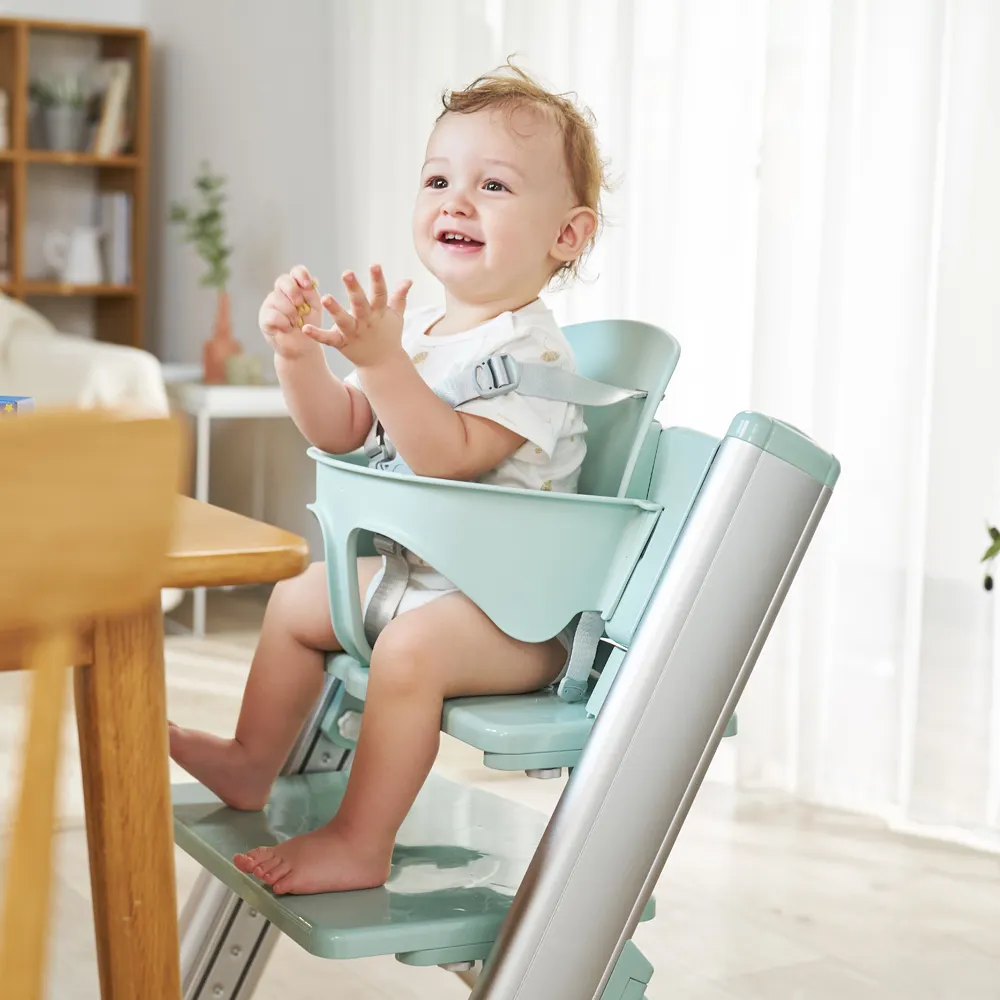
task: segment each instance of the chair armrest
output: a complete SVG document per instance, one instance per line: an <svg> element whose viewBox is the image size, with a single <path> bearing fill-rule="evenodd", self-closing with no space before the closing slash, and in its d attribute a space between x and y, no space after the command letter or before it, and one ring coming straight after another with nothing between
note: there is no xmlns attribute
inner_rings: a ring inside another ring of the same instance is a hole
<svg viewBox="0 0 1000 1000"><path fill-rule="evenodd" d="M364 636L356 567L358 536L363 529L389 536L433 566L473 601L505 632L524 641L543 641L557 634L580 611L596 611L610 618L662 510L648 501L522 490L375 471L310 449L309 453L317 462L317 500L309 507L320 523L330 578L331 614L346 653L366 664L372 652Z"/></svg>

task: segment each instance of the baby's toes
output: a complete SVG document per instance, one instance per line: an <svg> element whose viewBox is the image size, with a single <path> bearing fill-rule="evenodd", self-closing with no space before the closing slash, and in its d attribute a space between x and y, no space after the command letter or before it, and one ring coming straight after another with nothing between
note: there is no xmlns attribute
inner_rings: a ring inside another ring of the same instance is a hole
<svg viewBox="0 0 1000 1000"><path fill-rule="evenodd" d="M270 848L255 848L248 852L240 854L234 856L234 864L239 870L252 875L257 867L272 857L273 853Z"/></svg>
<svg viewBox="0 0 1000 1000"><path fill-rule="evenodd" d="M287 861L279 860L277 864L271 867L261 878L266 884L273 886L280 880L289 874L291 870L291 866Z"/></svg>
<svg viewBox="0 0 1000 1000"><path fill-rule="evenodd" d="M281 879L277 880L271 884L272 890L276 895L280 895L287 894L295 890L295 879L289 871Z"/></svg>
<svg viewBox="0 0 1000 1000"><path fill-rule="evenodd" d="M258 878L267 881L269 875L283 865L285 861L280 857L273 854L265 859L259 860L254 870L254 875Z"/></svg>

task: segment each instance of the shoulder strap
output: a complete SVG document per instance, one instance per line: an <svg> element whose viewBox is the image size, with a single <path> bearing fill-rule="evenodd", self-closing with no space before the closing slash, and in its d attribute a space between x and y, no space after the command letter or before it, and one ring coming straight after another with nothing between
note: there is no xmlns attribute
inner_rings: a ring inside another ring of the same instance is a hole
<svg viewBox="0 0 1000 1000"><path fill-rule="evenodd" d="M624 389L587 378L546 363L519 362L508 354L495 354L446 379L434 391L453 408L477 398L489 398L515 391L524 395L587 406L608 406L630 399L646 398L645 390Z"/></svg>

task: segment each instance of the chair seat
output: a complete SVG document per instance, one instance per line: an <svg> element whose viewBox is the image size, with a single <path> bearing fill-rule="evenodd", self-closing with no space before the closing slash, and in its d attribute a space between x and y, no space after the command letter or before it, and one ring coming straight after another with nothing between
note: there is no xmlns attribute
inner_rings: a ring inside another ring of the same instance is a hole
<svg viewBox="0 0 1000 1000"><path fill-rule="evenodd" d="M573 703L564 702L552 688L530 694L485 696L450 699L444 703L441 731L483 752L485 765L500 770L522 770L576 766L595 721L588 713L588 699ZM359 703L365 701L369 670L347 655L333 654L327 659L327 670L342 680L348 694ZM335 713L323 723L326 735L335 742L344 744L336 729L337 718ZM725 737L733 736L737 732L735 715L727 726Z"/></svg>
<svg viewBox="0 0 1000 1000"><path fill-rule="evenodd" d="M459 785L432 773L399 831L388 884L377 889L306 896L275 896L270 889L232 866L231 856L257 846L272 845L322 825L335 814L347 783L346 772L321 772L278 778L264 811L244 812L229 809L199 783L174 785L175 840L181 848L306 950L323 958L344 959L393 954L408 964L421 965L486 958L548 820L544 814L491 793ZM652 918L652 900L642 919Z"/></svg>

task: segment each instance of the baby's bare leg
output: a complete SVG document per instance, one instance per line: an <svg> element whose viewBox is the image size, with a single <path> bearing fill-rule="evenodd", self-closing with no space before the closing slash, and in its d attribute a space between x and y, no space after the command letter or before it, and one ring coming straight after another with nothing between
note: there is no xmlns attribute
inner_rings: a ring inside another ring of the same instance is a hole
<svg viewBox="0 0 1000 1000"><path fill-rule="evenodd" d="M344 798L336 817L324 827L271 848L259 848L233 859L238 867L272 885L276 893L310 893L366 888L382 884L387 879L395 836L433 764L439 744L443 699L458 696L527 692L550 684L565 663L566 652L556 639L540 644L523 643L504 634L474 605L461 594L450 594L400 616L385 628L374 648L361 731Z"/></svg>
<svg viewBox="0 0 1000 1000"><path fill-rule="evenodd" d="M314 563L300 576L276 584L265 613L260 637L252 663L233 740L170 725L170 753L174 760L228 804L237 809L254 810L262 808L306 718L322 690L324 653L340 649L330 619L326 563ZM359 584L363 594L381 563L378 557L359 558Z"/></svg>

